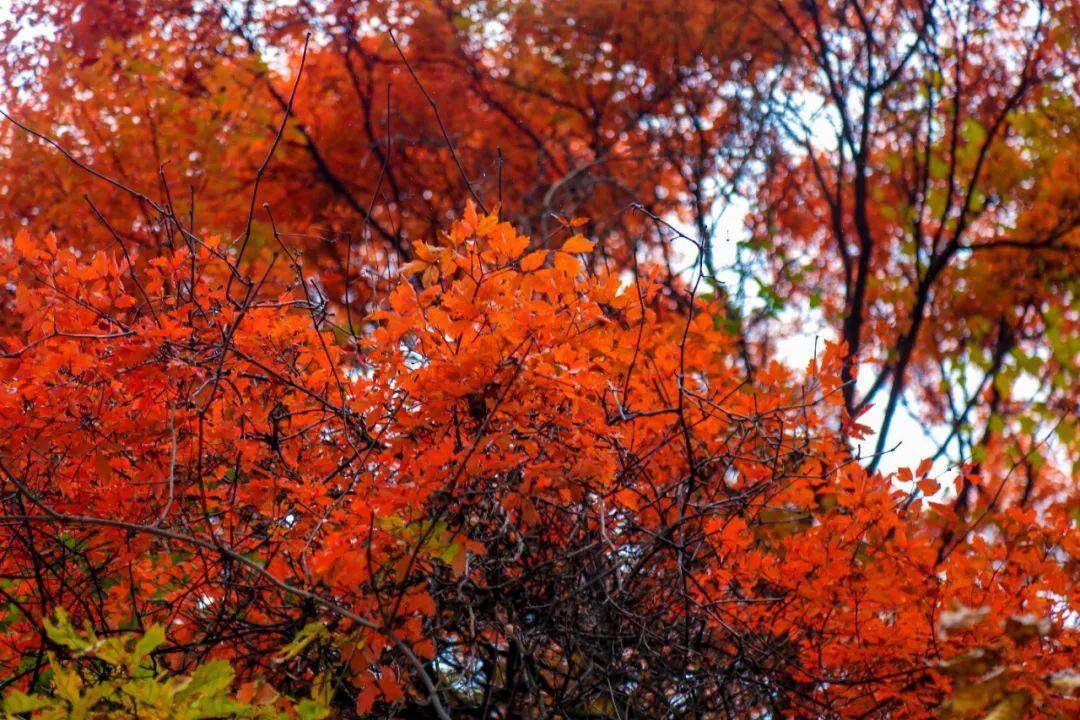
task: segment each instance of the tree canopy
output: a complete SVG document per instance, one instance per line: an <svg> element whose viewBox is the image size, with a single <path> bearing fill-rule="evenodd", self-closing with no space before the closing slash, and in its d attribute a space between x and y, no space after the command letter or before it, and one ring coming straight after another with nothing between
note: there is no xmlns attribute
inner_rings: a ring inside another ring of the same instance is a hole
<svg viewBox="0 0 1080 720"><path fill-rule="evenodd" d="M14 0L3 29L0 182L0 692L8 718L923 718L1066 719L1080 711L1079 585L1080 197L1077 7L1067 0L704 0L264 2ZM904 422L926 433L921 443L895 441Z"/></svg>

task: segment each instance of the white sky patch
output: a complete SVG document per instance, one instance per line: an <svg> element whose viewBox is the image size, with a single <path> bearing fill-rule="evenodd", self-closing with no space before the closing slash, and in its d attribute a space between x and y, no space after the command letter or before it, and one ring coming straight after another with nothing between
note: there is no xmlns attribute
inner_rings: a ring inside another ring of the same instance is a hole
<svg viewBox="0 0 1080 720"><path fill-rule="evenodd" d="M888 434L887 452L879 463L880 471L887 474L901 467L916 467L923 459L935 455L939 442L927 435L921 424L902 403L897 406ZM751 238L744 222L751 208L745 199L733 199L718 216L714 234L713 256L720 280L733 289L739 280L734 270L738 241ZM787 328L804 327L809 331L803 332L793 329L774 340L775 356L779 361L796 371L802 371L814 357L815 349L820 350L825 340L834 339L831 329L822 323L808 322L804 323L786 323ZM873 452L884 412L885 398L883 394L858 422L875 430L856 444L856 451L865 456ZM693 271L696 247L686 239L673 238L673 249L688 273ZM872 381L873 367L861 372L858 383L864 391ZM930 475L942 474L948 470L948 460L943 456L936 463ZM692 236L692 229L681 227L674 218L665 218L675 227Z"/></svg>

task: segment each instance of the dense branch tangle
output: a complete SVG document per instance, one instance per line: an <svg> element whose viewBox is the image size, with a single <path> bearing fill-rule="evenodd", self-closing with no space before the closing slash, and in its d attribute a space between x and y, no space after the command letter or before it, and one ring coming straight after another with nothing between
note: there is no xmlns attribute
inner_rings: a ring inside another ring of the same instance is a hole
<svg viewBox="0 0 1080 720"><path fill-rule="evenodd" d="M842 355L830 345L803 381L774 364L749 383L732 364L734 340L716 325L722 308L707 300L686 316L656 271L621 289L616 277L587 278L577 256L593 245L575 234L557 251L536 251L508 225L470 210L438 246L417 247L420 288L401 282L358 346L335 343L293 273L265 270L238 304L225 291L239 271L209 237L160 257L139 278L147 301L122 291L131 280L125 268L103 252L86 265L52 241L17 240L20 264L7 270L18 282L24 316L47 311L10 350L6 417L22 416L4 428L6 593L18 613L4 648L12 662L40 643L35 620L57 604L99 624L166 622L177 644L158 661L180 672L212 649L287 690L301 691L311 672L330 672L342 711L406 713L541 715L796 712L846 716L876 707L883 682L918 688L919 703L936 703L942 692L916 651L934 634L933 609L946 594L963 598L972 586L934 579L933 528L907 525L902 493L853 464L830 423L843 416ZM268 654L313 620L333 631L285 663ZM998 599L998 613L1065 611L1019 585ZM901 624L917 631L884 647L873 639ZM1062 542L1050 526L1023 543ZM123 331L93 335L63 330L97 325ZM855 564L835 563L834 554L862 556ZM926 533L921 547L907 544L910 534Z"/></svg>

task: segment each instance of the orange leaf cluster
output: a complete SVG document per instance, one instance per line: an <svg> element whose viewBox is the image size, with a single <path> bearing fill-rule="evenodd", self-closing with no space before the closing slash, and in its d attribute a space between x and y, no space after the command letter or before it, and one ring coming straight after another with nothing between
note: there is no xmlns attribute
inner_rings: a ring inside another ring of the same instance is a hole
<svg viewBox="0 0 1080 720"><path fill-rule="evenodd" d="M0 392L0 449L4 490L0 571L9 605L0 663L11 674L40 648L42 608L65 605L86 622L107 627L154 621L169 627L178 651L163 661L180 668L197 648L230 657L262 676L297 666L288 683L312 681L314 642L276 662L271 652L313 617L332 627L337 660L325 660L361 712L416 702L467 708L476 702L465 667L488 647L524 646L547 684L568 667L588 679L598 662L611 674L636 666L640 684L620 688L625 701L653 712L673 700L661 692L693 647L685 671L703 700L757 711L783 701L786 713L805 716L918 718L937 708L1023 704L1045 717L1063 717L1077 707L1062 683L1077 657L1074 523L1060 506L992 512L940 553L941 530L965 526L947 503L913 504L908 489L853 462L842 436L841 347L829 344L803 375L774 363L748 382L737 369L735 341L723 328L724 307L705 298L687 316L653 268L628 285L618 274L594 274L571 253L588 253L593 245L575 235L548 261L508 224L470 208L437 245L417 252L423 283L399 282L363 336L344 344L321 322L308 294L271 279L237 294L225 247L211 240L150 259L137 277L106 252L83 258L54 241L18 237L3 270L22 327L5 339ZM623 646L606 634L634 620L658 645ZM420 680L437 656L452 690L431 689ZM933 492L928 461L898 477ZM990 658L982 675L959 667L973 653ZM585 617L598 637L593 648L579 643ZM552 693L538 689L538 702L578 703Z"/></svg>

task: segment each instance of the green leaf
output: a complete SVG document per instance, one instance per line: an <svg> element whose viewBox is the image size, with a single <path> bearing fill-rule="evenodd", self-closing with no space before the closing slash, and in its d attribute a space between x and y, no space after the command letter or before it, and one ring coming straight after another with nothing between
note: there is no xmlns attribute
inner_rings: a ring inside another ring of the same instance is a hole
<svg viewBox="0 0 1080 720"><path fill-rule="evenodd" d="M307 699L303 699L296 704L295 709L299 720L322 720L329 716L329 709L315 700Z"/></svg>
<svg viewBox="0 0 1080 720"><path fill-rule="evenodd" d="M3 702L4 713L11 714L26 713L50 706L52 703L49 699L34 695L28 695L17 690L11 690L5 696Z"/></svg>
<svg viewBox="0 0 1080 720"><path fill-rule="evenodd" d="M155 678L148 678L126 682L120 687L125 693L140 704L156 707L168 707L172 705L175 694L175 689L172 683L162 682Z"/></svg>
<svg viewBox="0 0 1080 720"><path fill-rule="evenodd" d="M931 156L929 163L929 170L931 178L940 179L945 178L948 173L948 166L943 159L937 156ZM933 201L931 201L931 205L933 206Z"/></svg>
<svg viewBox="0 0 1080 720"><path fill-rule="evenodd" d="M967 118L962 122L960 130L962 136L970 145L980 146L985 142L987 135L985 128L978 122L972 118Z"/></svg>
<svg viewBox="0 0 1080 720"><path fill-rule="evenodd" d="M227 697L212 697L199 702L188 709L182 716L188 720L201 720L213 718L231 718L239 716L251 707Z"/></svg>
<svg viewBox="0 0 1080 720"><path fill-rule="evenodd" d="M66 611L62 608L57 608L54 614L56 618L55 622L45 618L43 623L46 634L51 641L57 644L68 648L78 653L84 652L91 647L91 643L74 628Z"/></svg>
<svg viewBox="0 0 1080 720"><path fill-rule="evenodd" d="M210 696L218 693L230 687L235 675L234 671L227 661L220 660L214 660L198 667L191 676L183 689L177 695L178 699L188 698L197 695Z"/></svg>
<svg viewBox="0 0 1080 720"><path fill-rule="evenodd" d="M73 704L77 702L82 694L83 682L76 672L68 668L61 666L56 663L54 658L50 658L50 665L53 670L53 684L57 695L61 698Z"/></svg>
<svg viewBox="0 0 1080 720"><path fill-rule="evenodd" d="M328 630L322 622L314 621L304 626L294 638L291 642L282 648L277 657L278 661L285 661L293 658L305 649L310 643L319 638L326 636Z"/></svg>
<svg viewBox="0 0 1080 720"><path fill-rule="evenodd" d="M154 650L165 642L165 632L163 627L155 624L148 628L144 635L137 641L131 655L131 662L129 667L133 668L138 665L140 661L146 657Z"/></svg>

